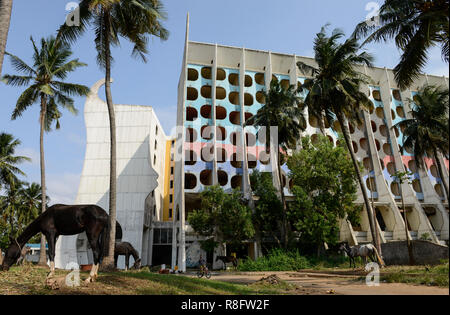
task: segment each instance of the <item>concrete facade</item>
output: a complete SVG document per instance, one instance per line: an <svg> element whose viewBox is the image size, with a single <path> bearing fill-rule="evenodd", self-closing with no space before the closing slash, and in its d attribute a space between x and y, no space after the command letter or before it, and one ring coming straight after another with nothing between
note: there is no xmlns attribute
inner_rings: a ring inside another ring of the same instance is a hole
<svg viewBox="0 0 450 315"><path fill-rule="evenodd" d="M189 25L188 21L183 62L178 89L177 152L181 155L175 171L175 207L177 215L174 225L173 249L172 264L184 269L187 262L191 261L188 248L195 243L196 237L186 220L188 213L199 206L199 194L206 186L221 185L225 191L240 187L246 196L250 193L249 174L256 169L273 174L275 188L282 186L287 197L291 196L287 165L282 166L282 184L278 179L276 154L267 155L258 135L258 129L252 126L243 127L244 122L258 111L265 104L260 91L269 89L271 80L278 80L285 86L302 84L309 76L301 72L296 65L299 60L310 65L315 65L313 58L189 41ZM363 87L363 91L371 98L374 107L364 113L364 124L357 126L349 125L354 150L359 160L365 165L364 183L376 209L377 225L383 243L406 239L403 213L398 209L401 204L400 189L392 176L396 171L408 170L413 173L412 184L406 184L402 187L409 226L408 238L415 240L427 237L436 244L444 244L449 238L449 221L448 206L433 156L426 157L426 170L419 169L415 163L412 153L408 148L401 154L403 131L393 127L399 122L410 117L410 100L424 84L433 84L448 87L448 78L423 75L407 91L400 91L395 83L393 71L385 68L358 67L359 71L373 79L370 85ZM356 244L372 241L365 209L361 214L361 226L352 226L348 220L341 221L341 240ZM309 122L306 133L312 136L312 142L320 131L317 121L305 113ZM326 125L326 133L332 143L336 145L340 125L336 122L334 126ZM448 175L449 162L447 157L439 156L445 166ZM362 192L358 194L357 204L363 204Z"/></svg>

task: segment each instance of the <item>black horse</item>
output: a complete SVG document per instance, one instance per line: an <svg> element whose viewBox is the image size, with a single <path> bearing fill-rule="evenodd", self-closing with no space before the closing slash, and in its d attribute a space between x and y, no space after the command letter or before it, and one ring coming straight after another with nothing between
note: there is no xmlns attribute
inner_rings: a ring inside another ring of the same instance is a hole
<svg viewBox="0 0 450 315"><path fill-rule="evenodd" d="M141 260L138 253L130 243L126 242L116 242L115 244L114 261L116 269L117 267L117 262L118 258L121 254L125 256L125 260L126 270L130 269L129 268L129 260L130 256L133 256L135 262L134 263L133 268L136 269L140 269L141 265Z"/></svg>
<svg viewBox="0 0 450 315"><path fill-rule="evenodd" d="M234 268L236 269L238 265L238 261L236 257L232 256L217 256L216 258L216 262L220 260L221 261L223 262L224 270L226 269L226 263L232 263Z"/></svg>
<svg viewBox="0 0 450 315"><path fill-rule="evenodd" d="M14 264L20 256L22 249L28 240L39 232L43 233L47 240L51 271L47 277L54 276L55 266L54 260L55 256L55 246L57 238L61 235L76 235L85 232L93 252L94 260L94 264L89 277L85 282L94 282L98 274L98 269L99 265L102 261L109 231L109 221L108 214L101 207L94 205L77 205L73 206L61 205L55 205L49 208L27 227L23 233L16 239L10 238L11 242L9 248L6 252L1 270L9 270L10 266Z"/></svg>

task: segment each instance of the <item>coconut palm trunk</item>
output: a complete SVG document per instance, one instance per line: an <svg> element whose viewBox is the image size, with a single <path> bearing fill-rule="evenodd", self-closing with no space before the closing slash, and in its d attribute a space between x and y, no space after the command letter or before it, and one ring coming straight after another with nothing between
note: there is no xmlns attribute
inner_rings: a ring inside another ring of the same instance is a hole
<svg viewBox="0 0 450 315"><path fill-rule="evenodd" d="M408 226L407 211L405 207L403 195L402 183L399 183L401 195L402 206L404 218L405 226L405 231L407 243L408 252L409 260L409 264L411 265L415 265L415 262L413 254L412 242L409 236L408 229L409 231Z"/></svg>
<svg viewBox="0 0 450 315"><path fill-rule="evenodd" d="M0 76L1 78L2 68L7 40L10 24L11 14L12 10L13 0L1 0L0 3Z"/></svg>
<svg viewBox="0 0 450 315"><path fill-rule="evenodd" d="M370 228L373 240L376 244L377 239L375 231L375 226L373 218L372 210L364 183L362 177L355 153L354 153L349 131L348 126L345 124L345 120L341 112L337 112L336 115L340 124L344 137L347 147L351 157L360 186L364 201L369 221ZM376 247L379 248L379 245L375 244Z"/></svg>
<svg viewBox="0 0 450 315"><path fill-rule="evenodd" d="M41 96L41 102L40 125L40 160L41 182L41 199L42 203L41 206L41 213L45 213L47 204L46 199L46 192L45 171L45 167L44 144L45 121L47 110L47 101L45 96ZM42 233L41 238L40 252L39 261L39 265L47 265L46 244L46 238Z"/></svg>
<svg viewBox="0 0 450 315"><path fill-rule="evenodd" d="M438 169L440 177L442 181L449 205L450 205L450 203L449 188L448 183L446 183L445 175L444 174L442 165L439 158L438 153L435 147L433 147L433 152Z"/></svg>
<svg viewBox="0 0 450 315"><path fill-rule="evenodd" d="M116 170L116 131L115 114L111 91L111 67L110 34L111 23L110 22L110 12L105 11L104 16L105 30L105 34L104 38L105 42L105 91L109 117L110 129L110 183L109 206L109 227L115 227L116 225L116 177L117 179ZM108 252L103 262L103 269L109 269L114 268L114 258L115 236L115 228L110 228L108 242Z"/></svg>

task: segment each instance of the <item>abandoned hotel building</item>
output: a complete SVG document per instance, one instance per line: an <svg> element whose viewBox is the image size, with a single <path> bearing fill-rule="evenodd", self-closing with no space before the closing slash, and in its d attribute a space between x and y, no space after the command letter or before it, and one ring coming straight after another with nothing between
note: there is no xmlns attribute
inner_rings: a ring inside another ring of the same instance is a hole
<svg viewBox="0 0 450 315"><path fill-rule="evenodd" d="M225 191L241 187L245 195L249 193L249 173L256 169L277 174L275 155L266 153L265 145L257 135L258 129L253 126L243 127L244 122L265 105L261 90L267 90L273 78L285 86L302 84L308 76L300 71L296 65L298 61L313 65L313 58L189 41L187 30L182 68L178 88L177 135L172 138L165 134L152 108L148 106L116 105L117 135L117 166L118 170L117 195L117 218L123 229L123 239L131 243L141 253L143 266L164 264L184 270L196 266L201 250L198 242L199 238L190 227L186 219L189 212L200 205L200 193L206 186L221 185ZM354 151L365 167L364 180L369 197L374 200L378 228L382 242L405 239L405 227L402 213L398 206L400 202L400 188L391 175L404 168L414 174L412 184L403 184L403 189L410 239L418 239L425 234L436 244L445 244L449 239L449 207L434 159L425 158L426 169L418 168L408 147L401 155L402 129L392 127L410 116L409 99L426 83L448 87L448 78L422 74L409 90L400 91L395 83L393 71L385 68L369 68L361 66L359 70L370 77L374 84L364 87L374 106L364 114L364 124L357 126L349 125ZM84 112L87 131L86 154L76 204L92 203L108 209L109 170L109 123L106 103L98 97L98 91L104 82L100 80L92 89L86 101ZM85 236L62 236L57 243L57 267L64 268L71 262L87 265L92 259ZM340 221L340 238L354 244L371 242L367 213L362 210L360 226L352 226L348 220ZM283 165L282 184L287 198L291 196L287 165ZM317 120L306 117L309 122L307 132L314 139L320 131ZM331 142L336 144L338 124L326 127L326 133ZM439 156L446 169L445 176L448 183L449 157ZM249 256L257 256L255 246L250 241L248 249ZM356 202L363 205L361 192ZM219 248L215 254L223 254L224 248ZM119 262L119 267L125 266L122 258ZM275 179L274 186L281 185Z"/></svg>

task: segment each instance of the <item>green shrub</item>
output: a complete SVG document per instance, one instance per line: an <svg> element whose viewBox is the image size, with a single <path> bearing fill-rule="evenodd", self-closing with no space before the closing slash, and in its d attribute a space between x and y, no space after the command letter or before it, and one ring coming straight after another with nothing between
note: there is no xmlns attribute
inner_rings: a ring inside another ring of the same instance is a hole
<svg viewBox="0 0 450 315"><path fill-rule="evenodd" d="M299 251L286 251L279 249L275 249L271 251L270 250L269 254L256 260L248 259L241 261L238 267L239 271L289 271L305 269L311 267L310 263L306 257L300 255Z"/></svg>

